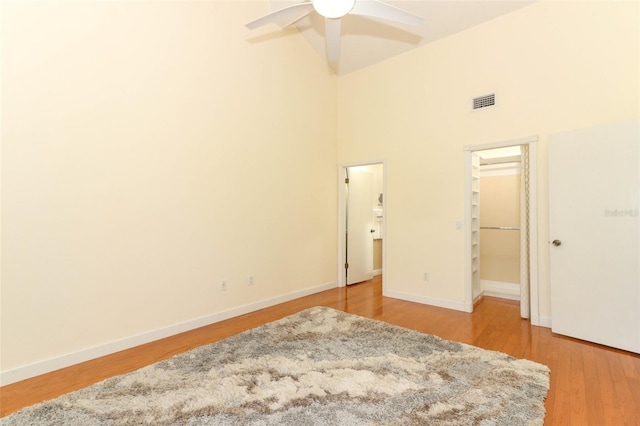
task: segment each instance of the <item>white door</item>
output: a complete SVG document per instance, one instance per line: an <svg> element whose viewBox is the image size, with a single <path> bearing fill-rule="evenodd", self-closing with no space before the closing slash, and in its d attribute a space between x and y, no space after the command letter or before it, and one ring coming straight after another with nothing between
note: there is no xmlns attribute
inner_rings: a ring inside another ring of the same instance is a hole
<svg viewBox="0 0 640 426"><path fill-rule="evenodd" d="M371 231L374 227L372 203L373 197L373 174L359 167L350 167L348 171L347 198L346 246L347 274L347 285L373 279L373 235Z"/></svg>
<svg viewBox="0 0 640 426"><path fill-rule="evenodd" d="M640 213L640 122L635 121L552 135L549 142L550 263L552 314L552 328L554 332L622 349L640 353Z"/></svg>

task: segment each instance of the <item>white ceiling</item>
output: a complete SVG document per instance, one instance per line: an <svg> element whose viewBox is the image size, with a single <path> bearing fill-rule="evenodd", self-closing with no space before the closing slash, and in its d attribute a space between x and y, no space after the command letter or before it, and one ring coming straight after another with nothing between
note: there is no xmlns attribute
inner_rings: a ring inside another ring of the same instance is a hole
<svg viewBox="0 0 640 426"><path fill-rule="evenodd" d="M531 4L537 0L387 0L385 2L425 18L423 25L417 28L380 20L349 15L342 18L342 34L340 60L337 64L330 64L331 68L340 76L377 63L425 44L464 30ZM326 60L323 18L314 12L296 24L299 30L314 49ZM289 5L303 2L303 0L269 0L273 11ZM278 26L273 26L273 31L279 31ZM269 42L277 42L276 39Z"/></svg>
<svg viewBox="0 0 640 426"><path fill-rule="evenodd" d="M521 155L521 149L519 145L518 146L514 146L477 151L478 155L483 159L491 159L509 157L517 157Z"/></svg>

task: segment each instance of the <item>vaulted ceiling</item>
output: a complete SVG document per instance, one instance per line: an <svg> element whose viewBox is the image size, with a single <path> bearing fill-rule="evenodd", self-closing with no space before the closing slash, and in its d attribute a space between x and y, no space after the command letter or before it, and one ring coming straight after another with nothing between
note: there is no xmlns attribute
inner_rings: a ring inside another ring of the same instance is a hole
<svg viewBox="0 0 640 426"><path fill-rule="evenodd" d="M329 66L338 74L343 75L361 69L423 45L456 33L529 5L536 1L527 0L389 0L385 2L425 18L423 25L417 28L380 20L348 15L342 18L342 33L340 61ZM296 24L298 29L314 49L326 60L326 53L324 33L324 18L313 13ZM279 0L270 0L271 11L303 1ZM272 31L279 31L279 27L272 25ZM276 38L268 42L278 42Z"/></svg>

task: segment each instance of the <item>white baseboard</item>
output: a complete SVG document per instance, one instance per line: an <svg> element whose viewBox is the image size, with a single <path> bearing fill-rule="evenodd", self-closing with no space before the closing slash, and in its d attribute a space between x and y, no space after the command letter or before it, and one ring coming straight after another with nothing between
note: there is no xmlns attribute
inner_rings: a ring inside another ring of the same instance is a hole
<svg viewBox="0 0 640 426"><path fill-rule="evenodd" d="M499 292L485 291L484 290L483 295L484 296L493 297L511 300L520 301L520 296L513 295Z"/></svg>
<svg viewBox="0 0 640 426"><path fill-rule="evenodd" d="M516 283L509 283L485 280L481 280L481 289L482 287L481 295L514 300L520 300L520 285ZM551 317L546 317L537 315L531 312L531 324L537 326L549 328L552 326Z"/></svg>
<svg viewBox="0 0 640 426"><path fill-rule="evenodd" d="M241 306L217 313L136 335L47 359L12 369L0 372L0 386L6 385L34 377L90 360L181 333L272 306L312 294L331 289L337 286L336 281L275 297L254 303Z"/></svg>
<svg viewBox="0 0 640 426"><path fill-rule="evenodd" d="M552 326L552 321L551 317L535 316L535 318L532 314L531 323L534 325L542 327L551 328Z"/></svg>
<svg viewBox="0 0 640 426"><path fill-rule="evenodd" d="M481 292L486 296L498 297L503 298L514 300L520 300L520 284L516 283L502 282L498 281L484 280L480 280L480 284Z"/></svg>
<svg viewBox="0 0 640 426"><path fill-rule="evenodd" d="M389 297L439 307L466 312L473 312L472 303L456 302L448 300L431 298L400 292L386 290L383 295ZM551 328L551 317L545 317L532 315L531 324L537 326ZM486 292L481 292L474 301L476 301L484 295L492 296ZM494 297L511 298L507 295L501 294Z"/></svg>
<svg viewBox="0 0 640 426"><path fill-rule="evenodd" d="M382 274L382 269L377 269L373 270L373 276L377 276Z"/></svg>
<svg viewBox="0 0 640 426"><path fill-rule="evenodd" d="M463 302L459 302L443 299L431 298L424 296L400 292L385 290L383 296L424 304L439 307L465 312L469 312L467 304Z"/></svg>

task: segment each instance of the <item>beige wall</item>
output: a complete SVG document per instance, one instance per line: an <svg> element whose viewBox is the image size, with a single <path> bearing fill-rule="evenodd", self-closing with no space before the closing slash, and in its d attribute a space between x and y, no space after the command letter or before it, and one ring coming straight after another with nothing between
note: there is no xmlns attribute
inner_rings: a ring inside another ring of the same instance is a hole
<svg viewBox="0 0 640 426"><path fill-rule="evenodd" d="M3 2L0 26L2 45L2 173L1 370L10 369L336 280L336 165L386 158L386 289L399 294L460 304L464 302L464 235L454 224L463 219L463 146L539 135L540 315L549 317L547 142L550 133L625 120L640 115L638 2L542 2L340 79L328 75L326 66L295 30L273 35L273 28L250 33L241 25L268 11L268 2L140 2ZM469 112L470 98L496 90L499 106L485 111ZM249 292L243 282L249 273L257 283ZM223 293L218 290L220 280L229 279L229 289Z"/></svg>
<svg viewBox="0 0 640 426"><path fill-rule="evenodd" d="M509 283L520 283L520 232L511 230L480 229L480 279ZM511 175L486 176L480 177L480 227L520 227L520 175L513 174Z"/></svg>
<svg viewBox="0 0 640 426"><path fill-rule="evenodd" d="M318 55L295 30L273 36L274 28L249 32L242 24L269 11L269 2L24 2L2 3L2 234L1 367L4 371L282 295L336 282L336 80ZM223 278L230 282L227 292L218 290ZM256 284L248 290L245 280L251 273Z"/></svg>
<svg viewBox="0 0 640 426"><path fill-rule="evenodd" d="M383 245L382 243L382 239L375 239L373 242L373 267L374 271L381 270L383 266L382 257L382 249Z"/></svg>
<svg viewBox="0 0 640 426"><path fill-rule="evenodd" d="M462 308L465 301L464 232L454 225L464 217L464 146L508 140L538 134L538 187L540 316L550 318L549 282L547 141L550 133L631 119L640 115L640 64L639 3L632 2L543 1L376 65L340 78L338 110L338 161L345 163L380 158L387 159L385 206L387 224L385 290L395 295L420 300L439 300ZM471 97L497 92L497 106L483 111L470 112ZM430 272L430 281L423 281L424 271Z"/></svg>

